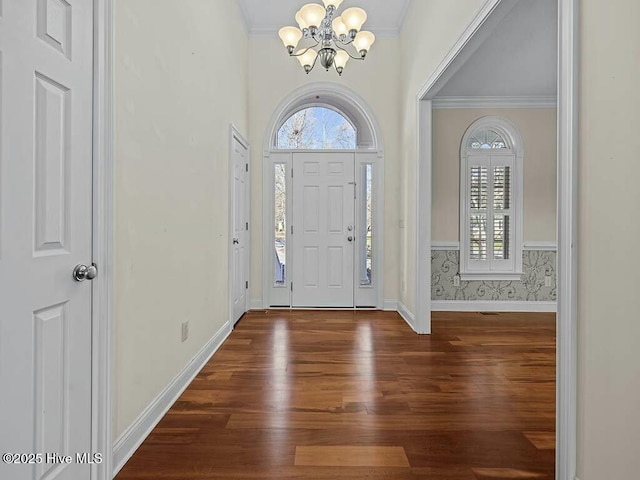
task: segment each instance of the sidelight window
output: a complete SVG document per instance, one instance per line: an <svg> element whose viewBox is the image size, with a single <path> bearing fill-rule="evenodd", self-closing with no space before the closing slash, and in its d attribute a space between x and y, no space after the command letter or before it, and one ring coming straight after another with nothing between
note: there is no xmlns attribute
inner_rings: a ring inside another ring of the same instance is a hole
<svg viewBox="0 0 640 480"><path fill-rule="evenodd" d="M281 287L286 286L287 274L286 268L287 260L287 191L286 173L287 169L286 164L280 163L274 164L274 255L274 285Z"/></svg>

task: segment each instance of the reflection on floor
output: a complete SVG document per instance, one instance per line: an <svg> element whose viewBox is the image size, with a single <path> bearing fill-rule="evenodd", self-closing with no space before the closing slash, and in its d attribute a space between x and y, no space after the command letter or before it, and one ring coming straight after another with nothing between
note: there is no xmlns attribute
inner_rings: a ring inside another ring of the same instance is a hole
<svg viewBox="0 0 640 480"><path fill-rule="evenodd" d="M117 480L152 479L197 480L227 479L424 480L554 479L555 380L555 316L551 314L504 314L485 316L475 313L434 313L432 336L416 336L397 314L384 312L268 312L248 314L119 474Z"/></svg>

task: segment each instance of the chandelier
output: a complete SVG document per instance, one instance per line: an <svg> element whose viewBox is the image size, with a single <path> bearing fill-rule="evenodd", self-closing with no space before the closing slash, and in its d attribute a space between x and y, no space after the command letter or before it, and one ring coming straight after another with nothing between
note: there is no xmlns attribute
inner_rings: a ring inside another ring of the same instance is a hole
<svg viewBox="0 0 640 480"><path fill-rule="evenodd" d="M341 76L349 59L364 60L367 54L375 40L375 34L361 29L367 18L367 14L363 9L355 7L344 10L341 16L334 17L336 12L343 0L323 0L324 6L312 3L304 5L294 17L300 28L289 26L280 29L279 35L291 57L296 57L307 74L313 70L319 58L321 66L328 71L333 65L337 73ZM303 47L296 52L296 48L303 38L310 45Z"/></svg>

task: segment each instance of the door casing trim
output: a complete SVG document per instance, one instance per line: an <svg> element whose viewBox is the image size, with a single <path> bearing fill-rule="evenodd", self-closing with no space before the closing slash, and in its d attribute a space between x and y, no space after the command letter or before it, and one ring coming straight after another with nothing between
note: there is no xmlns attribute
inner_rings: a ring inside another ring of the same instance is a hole
<svg viewBox="0 0 640 480"><path fill-rule="evenodd" d="M575 480L577 464L577 281L578 261L577 257L578 235L577 220L578 196L578 122L579 0L559 0L558 21L559 36L558 55L558 274L556 409L556 479L561 480ZM425 287L429 289L431 273L431 224L432 138L432 100L456 68L454 61L487 21L492 22L515 4L514 0L486 0L469 26L440 65L416 95L418 131L416 186L417 190L415 262L417 266L414 280L416 292L415 329L420 333L430 333L432 304L430 296L417 294Z"/></svg>
<svg viewBox="0 0 640 480"><path fill-rule="evenodd" d="M114 216L113 101L113 0L94 0L94 55L93 236L93 256L101 271L93 284L92 329L92 451L103 454L103 463L92 466L92 480L111 480L113 470L112 412L113 252ZM558 104L559 156L558 276L559 282L558 321L557 426L557 456L556 477L560 480L573 480L576 474L577 436L577 207L578 46L578 0L559 0L559 100ZM426 98L428 82L416 97L419 103L419 138L426 127L431 127L431 101ZM428 161L417 173L418 197L422 201L426 195L418 188L423 181L431 179L431 159L420 142L418 153L419 162ZM427 230L430 235L421 237L430 239L431 196L417 211L417 234ZM430 310L430 301L426 299L417 304L417 320L421 330L431 329L426 315ZM476 18L489 16L500 0L487 0ZM421 253L430 247L430 240L420 249L416 249L416 265L421 266ZM460 41L448 56L449 62L464 45ZM423 283L416 277L416 289ZM263 291L263 305L267 293ZM431 273L429 267L424 273ZM472 30L467 40L474 34Z"/></svg>
<svg viewBox="0 0 640 480"><path fill-rule="evenodd" d="M92 235L93 261L99 267L99 274L92 284L92 447L92 453L102 453L103 463L91 465L91 480L110 480L113 476L113 440L112 436L113 404L112 400L113 346L112 340L113 328L113 281L114 191L113 95L113 0L94 0L94 60L93 111L93 230Z"/></svg>
<svg viewBox="0 0 640 480"><path fill-rule="evenodd" d="M294 154L316 153L353 153L357 167L359 154L375 155L375 169L377 173L375 181L374 208L374 234L377 239L373 248L373 264L379 266L375 283L372 288L375 293L375 305L371 307L361 307L365 309L375 308L379 310L383 309L385 246L384 235L385 209L385 159L383 151L366 149L344 150L298 150L272 149L264 151L263 162L263 206L262 210L263 220L263 229L262 250L263 254L262 273L262 293L261 306L257 307L252 302L252 308L269 309L304 309L304 307L293 307L291 294L288 307L284 302L280 305L272 305L271 291L272 287L272 270L268 259L273 245L270 241L272 237L271 222L273 207L274 188L272 174L273 156L286 156L288 160L276 163L286 163L291 168ZM354 267L354 305L351 310L361 309L357 305L355 292L359 284L356 277ZM287 197L287 216L292 212L291 195ZM287 192L293 192L291 176L287 175ZM289 265L292 265L290 254L288 253ZM290 239L290 230L286 237ZM356 258L354 265L358 265ZM292 279L288 278L287 283Z"/></svg>

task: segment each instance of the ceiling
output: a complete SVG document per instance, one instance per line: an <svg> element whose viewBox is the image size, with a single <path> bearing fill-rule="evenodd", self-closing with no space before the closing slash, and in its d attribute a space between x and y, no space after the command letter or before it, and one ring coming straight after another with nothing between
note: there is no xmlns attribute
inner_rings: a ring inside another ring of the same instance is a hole
<svg viewBox="0 0 640 480"><path fill-rule="evenodd" d="M242 10L248 30L250 34L271 34L277 32L281 27L289 25L296 25L294 20L295 14L304 4L311 2L322 4L322 0L237 0ZM368 18L365 28L372 31L377 35L398 35L404 20L411 0L394 0L390 2L381 0L344 0L337 13L341 12L346 8L357 6L366 10Z"/></svg>
<svg viewBox="0 0 640 480"><path fill-rule="evenodd" d="M487 39L437 94L437 98L448 97L551 97L556 96L557 84L557 0L520 0L499 24Z"/></svg>

